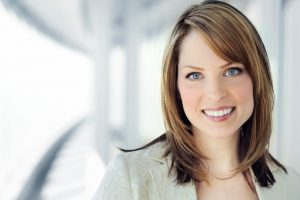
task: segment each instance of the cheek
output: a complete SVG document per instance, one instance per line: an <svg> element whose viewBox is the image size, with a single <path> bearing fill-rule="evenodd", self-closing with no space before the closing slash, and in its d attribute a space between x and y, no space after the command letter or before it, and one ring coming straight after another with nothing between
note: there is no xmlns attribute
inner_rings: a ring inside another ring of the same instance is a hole
<svg viewBox="0 0 300 200"><path fill-rule="evenodd" d="M179 90L182 101L183 106L185 109L185 110L190 107L195 107L197 104L197 100L199 95L196 88L192 87L190 87L182 85L180 86L179 84Z"/></svg>
<svg viewBox="0 0 300 200"><path fill-rule="evenodd" d="M251 79L244 81L244 83L242 84L238 84L235 89L235 94L236 98L244 108L244 109L252 113L254 105L253 90L253 85Z"/></svg>

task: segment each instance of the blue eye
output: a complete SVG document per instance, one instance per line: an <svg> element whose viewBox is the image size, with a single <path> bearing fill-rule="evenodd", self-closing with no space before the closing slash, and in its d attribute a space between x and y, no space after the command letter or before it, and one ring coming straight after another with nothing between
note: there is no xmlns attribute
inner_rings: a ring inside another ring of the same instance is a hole
<svg viewBox="0 0 300 200"><path fill-rule="evenodd" d="M196 80L201 79L201 75L202 76L200 72L193 72L188 74L187 74L186 78L192 80Z"/></svg>
<svg viewBox="0 0 300 200"><path fill-rule="evenodd" d="M225 76L228 77L234 77L238 75L242 72L242 69L238 68L234 67L236 68L230 68L225 72Z"/></svg>

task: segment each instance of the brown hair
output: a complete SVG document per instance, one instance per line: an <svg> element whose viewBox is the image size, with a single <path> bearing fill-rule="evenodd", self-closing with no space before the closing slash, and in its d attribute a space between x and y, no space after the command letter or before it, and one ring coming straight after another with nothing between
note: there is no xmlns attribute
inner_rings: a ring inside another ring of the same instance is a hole
<svg viewBox="0 0 300 200"><path fill-rule="evenodd" d="M229 62L236 62L243 63L247 69L253 82L254 110L250 118L242 125L243 136L240 137L238 153L240 164L236 172L243 172L252 166L255 175L257 179L262 186L269 186L274 184L275 180L267 164L267 160L273 162L285 170L283 166L273 158L268 151L268 147L272 129L272 113L274 101L273 88L268 58L266 50L260 37L252 23L239 11L232 6L226 3L218 1L206 1L201 4L194 5L187 9L179 18L173 30L168 44L166 48L163 66L162 89L162 106L165 119L166 133L167 140L170 144L169 152L172 156L172 167L176 169L178 183L184 183L191 180L202 181L206 179L206 172L204 168L203 162L205 158L196 148L191 130L191 125L184 112L177 86L178 61L180 46L183 39L188 33L192 29L199 31L205 38L207 42L211 47L220 57Z"/></svg>
<svg viewBox="0 0 300 200"><path fill-rule="evenodd" d="M251 116L242 126L243 135L240 139L238 148L238 153L240 164L234 173L243 172L252 167L255 176L261 186L268 187L274 184L275 180L271 171L267 163L273 163L286 171L283 165L274 159L268 151L268 147L272 130L272 113L274 101L273 88L269 63L266 50L262 41L254 26L242 13L232 6L226 3L218 1L205 1L205 2L191 6L179 17L166 47L163 61L162 86L162 105L165 122L166 133L153 141L144 147L151 145L161 140L166 140L169 145L165 155L170 155L172 162L170 170L176 170L176 180L178 184L186 183L192 181L206 181L205 157L199 151L196 147L195 141L191 129L191 125L184 112L177 85L178 62L181 43L183 39L192 29L200 32L217 55L229 62L236 62L241 63L247 68L253 83L254 110Z"/></svg>

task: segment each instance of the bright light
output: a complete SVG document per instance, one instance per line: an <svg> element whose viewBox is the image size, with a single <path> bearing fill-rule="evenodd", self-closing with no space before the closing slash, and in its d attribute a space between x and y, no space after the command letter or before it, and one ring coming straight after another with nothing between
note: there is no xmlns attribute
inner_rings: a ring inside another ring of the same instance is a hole
<svg viewBox="0 0 300 200"><path fill-rule="evenodd" d="M1 34L0 32L0 68L0 199L14 199L23 186L24 182L32 172L39 159L43 156L45 152L62 133L80 119L89 115L92 109L93 75L93 66L91 60L86 56L72 50L68 49L39 33L12 13L8 11L0 3Z"/></svg>

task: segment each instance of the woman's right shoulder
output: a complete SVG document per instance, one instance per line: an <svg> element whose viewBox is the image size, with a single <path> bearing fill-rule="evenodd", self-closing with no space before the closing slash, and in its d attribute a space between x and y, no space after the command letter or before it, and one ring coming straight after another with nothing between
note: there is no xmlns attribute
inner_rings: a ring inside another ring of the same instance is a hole
<svg viewBox="0 0 300 200"><path fill-rule="evenodd" d="M139 193L143 194L144 192L140 190L146 190L147 181L148 183L151 178L149 172L150 169L165 163L167 158L164 155L166 148L166 142L158 142L146 148L140 150L117 154L107 166L105 174L102 180L97 193L94 199L132 199L134 193ZM136 183L140 184L138 189L130 187ZM145 188L143 189L143 185Z"/></svg>
<svg viewBox="0 0 300 200"><path fill-rule="evenodd" d="M164 163L166 160L165 154L167 146L166 142L158 142L156 143L143 149L137 150L136 151L124 152L120 153L117 155L115 157L110 163L107 167L122 165L126 164L131 170L133 170L137 167L140 171L142 169L151 167L153 165L160 163Z"/></svg>

